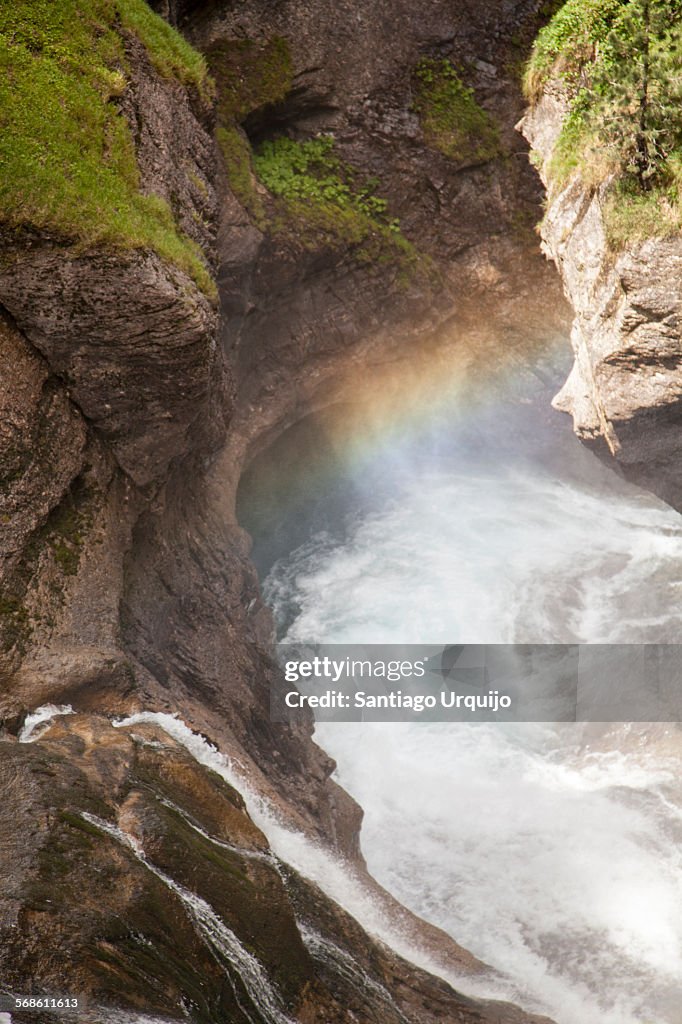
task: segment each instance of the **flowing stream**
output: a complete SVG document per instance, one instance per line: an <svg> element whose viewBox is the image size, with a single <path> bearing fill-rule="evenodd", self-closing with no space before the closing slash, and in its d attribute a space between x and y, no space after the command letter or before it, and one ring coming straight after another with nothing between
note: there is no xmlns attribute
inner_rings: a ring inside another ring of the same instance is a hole
<svg viewBox="0 0 682 1024"><path fill-rule="evenodd" d="M540 374L521 361L495 389L462 400L463 389L371 427L363 410L344 409L316 420L309 434L295 432L255 466L241 495L240 517L255 539L254 554L283 639L325 643L677 642L681 636L682 518L663 503L624 482L577 442L566 419L548 409L561 369L549 362ZM407 906L442 928L499 972L500 983L477 994L513 998L566 1024L682 1024L682 808L676 726L630 727L535 726L318 723L316 739L338 762L338 779L364 806L363 848L371 872Z"/></svg>

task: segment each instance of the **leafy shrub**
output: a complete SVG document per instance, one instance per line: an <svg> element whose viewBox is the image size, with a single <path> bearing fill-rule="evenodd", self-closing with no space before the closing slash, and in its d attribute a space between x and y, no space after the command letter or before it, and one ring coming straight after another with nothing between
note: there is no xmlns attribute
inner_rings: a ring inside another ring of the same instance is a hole
<svg viewBox="0 0 682 1024"><path fill-rule="evenodd" d="M284 201L287 212L300 224L323 232L329 237L352 243L365 243L364 254L368 257L391 251L402 258L413 257L413 249L401 234L399 221L388 214L388 201L376 195L377 180L361 180L355 171L336 156L333 149L334 141L330 135L302 142L283 137L263 143L253 159L257 176L271 193Z"/></svg>
<svg viewBox="0 0 682 1024"><path fill-rule="evenodd" d="M568 0L559 9L547 26L542 29L534 45L524 78L524 89L528 98L532 100L538 97L546 81L557 72L567 81L576 83L585 64L594 58L607 38L614 20L622 7L622 0Z"/></svg>
<svg viewBox="0 0 682 1024"><path fill-rule="evenodd" d="M576 172L587 186L607 185L605 212L608 238L615 248L629 240L678 231L681 219L679 202L682 158L682 3L678 0L568 0L537 39L526 77L526 91L534 98L551 75L561 80L570 105L548 169L552 188L560 187Z"/></svg>
<svg viewBox="0 0 682 1024"><path fill-rule="evenodd" d="M358 183L352 170L333 154L333 138L328 135L304 142L299 142L283 137L263 143L255 159L256 172L265 186L276 195L289 199L300 199L326 203L342 207L348 207L371 219L375 219L398 232L399 226L397 220L387 220L386 213L388 204L386 200L375 195L376 181Z"/></svg>

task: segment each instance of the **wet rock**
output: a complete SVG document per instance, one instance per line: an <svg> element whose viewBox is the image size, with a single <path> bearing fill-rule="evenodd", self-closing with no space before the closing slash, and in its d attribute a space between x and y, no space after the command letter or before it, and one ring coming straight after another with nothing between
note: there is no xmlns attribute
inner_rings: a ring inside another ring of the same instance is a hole
<svg viewBox="0 0 682 1024"><path fill-rule="evenodd" d="M86 1011L77 1018L103 1024L123 1009L205 1024L221 1020L276 1024L283 1021L384 1024L420 1024L448 1020L469 1024L543 1024L544 1020L501 1003L483 1003L461 996L448 985L409 964L365 934L352 918L317 888L275 862L264 835L252 824L239 794L214 773L207 772L161 729L147 725L116 729L100 716L79 715L60 718L35 743L0 742L0 794L14 826L4 825L0 856L0 965L4 983L14 991L79 995ZM25 1014L44 1023L50 1015Z"/></svg>

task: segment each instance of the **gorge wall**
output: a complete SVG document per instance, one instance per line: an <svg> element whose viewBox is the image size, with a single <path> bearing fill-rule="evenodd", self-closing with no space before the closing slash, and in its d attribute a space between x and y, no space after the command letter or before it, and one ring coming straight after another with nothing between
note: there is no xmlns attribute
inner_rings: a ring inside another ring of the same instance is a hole
<svg viewBox="0 0 682 1024"><path fill-rule="evenodd" d="M290 424L321 404L342 400L359 372L370 382L383 365L464 341L513 354L564 330L566 312L554 273L541 256L533 230L542 191L514 125L522 111L517 69L538 27L536 0L458 5L439 0L420 10L410 3L160 3L156 7L205 54L218 84L217 100L201 67L136 3L100 2L89 13L96 39L111 43L93 86L101 104L101 204L85 225L89 193L44 198L3 208L0 267L2 595L0 599L3 837L0 847L0 974L12 991L77 991L91 997L90 1020L111 1020L112 1008L203 1021L396 1021L528 1022L540 1019L505 1005L472 1000L405 962L373 939L316 887L277 862L234 788L203 768L157 724L113 729L110 718L146 710L179 715L239 765L240 775L295 827L362 869L359 808L330 778L334 765L311 741L312 728L271 724L272 626L234 509L239 475L250 457ZM334 137L334 170L388 202L387 208L343 197L332 218L324 204L287 202L254 175L254 152L281 134L299 142L324 133ZM417 103L420 66L438 77L444 66L459 67L492 140L487 151L444 152ZM42 60L62 58L46 27L7 11L0 20L9 59L39 78ZM36 138L17 189L35 193L50 167L58 183L65 167L57 141ZM404 914L401 925L463 973L482 969L465 952ZM46 703L74 708L31 744L18 741L28 713ZM113 166L121 180L135 181L135 231L121 227L122 185L106 177ZM71 111L71 95L57 76L54 91L61 110ZM651 302L637 301L641 324L631 324L645 337ZM607 414L625 451L627 435L611 407Z"/></svg>
<svg viewBox="0 0 682 1024"><path fill-rule="evenodd" d="M678 510L682 506L681 447L681 382L682 348L680 344L682 301L681 269L682 247L678 232L613 247L609 240L605 212L608 199L609 179L597 184L587 183L577 175L560 187L553 186L549 168L569 107L565 88L553 80L520 124L534 151L550 195L541 230L544 248L559 270L567 296L575 313L571 335L575 361L569 379L554 401L557 408L572 415L577 436L631 480L658 495Z"/></svg>

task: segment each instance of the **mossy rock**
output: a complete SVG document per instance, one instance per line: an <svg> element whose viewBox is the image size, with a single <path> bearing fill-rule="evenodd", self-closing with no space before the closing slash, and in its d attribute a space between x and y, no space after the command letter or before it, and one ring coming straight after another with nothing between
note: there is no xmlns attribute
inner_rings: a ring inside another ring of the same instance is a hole
<svg viewBox="0 0 682 1024"><path fill-rule="evenodd" d="M217 89L217 111L219 123L226 127L242 122L250 113L284 100L291 88L293 81L293 62L288 41L279 35L261 44L249 39L222 39L208 49L207 58Z"/></svg>
<svg viewBox="0 0 682 1024"><path fill-rule="evenodd" d="M16 649L21 653L24 651L32 632L30 617L29 613L21 598L7 591L2 591L0 595L0 649L6 653Z"/></svg>
<svg viewBox="0 0 682 1024"><path fill-rule="evenodd" d="M333 136L321 136L303 143L284 137L264 142L255 154L254 167L258 178L279 201L271 226L274 233L291 234L303 248L314 250L324 247L349 249L360 263L392 262L407 270L414 270L418 262L417 251L401 233L399 221L390 214L388 201L377 194L378 180L365 178L354 168L336 155Z"/></svg>
<svg viewBox="0 0 682 1024"><path fill-rule="evenodd" d="M417 65L414 73L415 85L414 109L419 117L426 143L461 165L483 163L493 159L501 153L498 129L489 114L477 103L473 90L466 85L454 65L449 60L425 57Z"/></svg>
<svg viewBox="0 0 682 1024"><path fill-rule="evenodd" d="M213 90L203 58L141 0L18 0L0 6L0 220L11 228L44 231L86 250L95 247L153 250L191 275L202 289L212 295L214 285L198 246L181 232L166 201L158 195L142 193L131 130L118 101L127 88L129 69L126 48L126 33L138 36L158 73L195 91L206 102Z"/></svg>
<svg viewBox="0 0 682 1024"><path fill-rule="evenodd" d="M45 520L32 534L25 545L21 561L5 581L0 598L0 649L6 653L14 651L22 656L35 627L49 622L56 607L63 603L69 578L77 575L86 541L103 498L101 490L80 476ZM32 596L35 582L38 578L47 579L54 602L51 608L45 605L43 596L37 610L36 602Z"/></svg>
<svg viewBox="0 0 682 1024"><path fill-rule="evenodd" d="M218 141L224 156L230 188L260 230L284 237L305 251L315 252L327 248L350 252L359 263L392 262L411 272L419 261L415 250L402 234L397 220L389 215L387 201L376 194L378 182L362 181L362 176L335 154L333 137L327 135L301 142L284 136L266 140L254 150L242 126L249 116L285 101L293 85L294 66L288 41L278 35L263 43L247 39L222 39L208 49L207 59L217 87ZM268 200L266 188L275 201Z"/></svg>
<svg viewBox="0 0 682 1024"><path fill-rule="evenodd" d="M262 43L247 39L227 39L219 41L208 49L207 58L217 89L217 139L224 157L228 181L233 192L257 225L263 229L266 225L266 214L263 201L257 189L253 166L253 154L248 138L240 126L249 115L284 100L291 89L293 78L293 61L287 40L278 35Z"/></svg>

